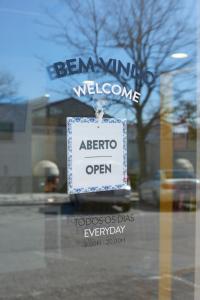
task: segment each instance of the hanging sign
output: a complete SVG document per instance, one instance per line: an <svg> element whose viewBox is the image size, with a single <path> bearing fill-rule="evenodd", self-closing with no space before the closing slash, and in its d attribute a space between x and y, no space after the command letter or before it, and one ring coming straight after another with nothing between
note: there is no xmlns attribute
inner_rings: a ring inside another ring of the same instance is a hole
<svg viewBox="0 0 200 300"><path fill-rule="evenodd" d="M74 194L122 189L126 186L127 182L127 127L126 120L119 120L112 118L99 119L97 118L71 118L67 118L67 159L68 181L68 193Z"/></svg>

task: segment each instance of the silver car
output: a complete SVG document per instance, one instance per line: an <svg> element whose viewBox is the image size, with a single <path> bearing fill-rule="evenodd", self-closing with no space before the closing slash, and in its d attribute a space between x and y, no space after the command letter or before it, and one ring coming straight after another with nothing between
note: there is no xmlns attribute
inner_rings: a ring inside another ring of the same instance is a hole
<svg viewBox="0 0 200 300"><path fill-rule="evenodd" d="M195 204L196 198L196 188L200 186L200 180L196 179L194 173L184 170L174 169L172 170L160 170L156 172L152 178L141 183L138 188L139 196L140 201L143 202L150 203L158 207L160 203L160 198L165 202L173 200L173 206L179 208L184 207L191 204Z"/></svg>

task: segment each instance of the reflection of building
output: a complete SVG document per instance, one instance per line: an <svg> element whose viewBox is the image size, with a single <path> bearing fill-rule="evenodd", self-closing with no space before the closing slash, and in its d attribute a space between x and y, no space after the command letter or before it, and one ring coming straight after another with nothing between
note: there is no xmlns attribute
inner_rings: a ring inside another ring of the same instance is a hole
<svg viewBox="0 0 200 300"><path fill-rule="evenodd" d="M48 160L57 164L60 172L60 184L59 188L66 193L66 117L73 117L77 116L84 117L95 117L95 112L91 106L76 99L72 98L52 103L47 103L47 97L41 97L40 99L34 100L25 104L0 104L0 192L31 192L33 184L32 177L34 167L40 160ZM160 159L159 160L160 148L160 126L158 122L152 127L146 140L147 164L147 169L148 173L152 173L159 169ZM188 132L179 127L174 131L174 158L186 158L190 160L195 167L195 143L191 144L191 140L188 140ZM139 165L136 138L136 128L134 124L128 124L128 172L136 175L139 171ZM108 114L104 117L110 117Z"/></svg>
<svg viewBox="0 0 200 300"><path fill-rule="evenodd" d="M31 136L30 131L30 124L27 123L28 117L28 104L1 104L0 107L0 174L0 188L1 192L8 191L13 192L17 192L25 189L26 185L28 190L30 187L30 183L28 177L30 180L31 168L31 145L30 140Z"/></svg>
<svg viewBox="0 0 200 300"><path fill-rule="evenodd" d="M94 117L95 113L94 109L89 105L78 100L73 98L69 98L61 101L50 103L46 106L42 108L35 109L33 112L33 134L32 138L33 152L33 166L39 161L45 159L55 162L58 166L60 173L60 188L64 191L66 191L66 171L67 165L66 160L67 156L66 145L66 117ZM111 117L105 114L104 117Z"/></svg>
<svg viewBox="0 0 200 300"><path fill-rule="evenodd" d="M30 102L14 104L8 103L1 103L0 106L0 193L30 192L32 188L32 111L37 107L44 106L47 101L47 97L41 97Z"/></svg>
<svg viewBox="0 0 200 300"><path fill-rule="evenodd" d="M37 146L39 140L44 142L43 143L42 149L48 148L44 157L40 157L35 153L34 157L36 162L41 159L48 159L54 161L58 164L61 174L61 182L65 184L66 174L66 131L65 127L66 117L69 116L94 117L94 111L92 107L75 99L72 98L48 104L46 108L46 117L44 117L45 111L40 108L34 111L33 122L33 138ZM158 121L152 127L147 137L146 141L147 163L147 172L152 173L160 168L160 125ZM183 131L181 127L174 126L174 146L178 144L183 146L183 139L185 142L184 147L174 148L174 159L180 157L189 159L194 166L195 162L195 145L191 145L191 141L188 140L187 131ZM135 124L128 124L128 172L136 175L139 171L139 166L136 136L137 136ZM34 147L34 149L39 149L38 147Z"/></svg>

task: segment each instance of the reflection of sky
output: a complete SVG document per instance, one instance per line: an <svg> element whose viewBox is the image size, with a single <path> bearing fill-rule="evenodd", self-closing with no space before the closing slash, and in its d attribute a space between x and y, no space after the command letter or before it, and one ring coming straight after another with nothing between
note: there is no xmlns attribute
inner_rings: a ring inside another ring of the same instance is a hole
<svg viewBox="0 0 200 300"><path fill-rule="evenodd" d="M33 1L4 1L4 6L2 2L0 9L0 23L1 37L0 58L1 56L0 65L1 69L12 73L20 85L20 94L29 99L43 95L45 93L47 77L46 70L40 63L36 56L41 57L48 60L50 58L55 59L60 56L58 47L52 44L51 45L51 49L39 36L39 32L41 32L41 26L37 25L37 20L45 19L45 14L41 13L40 0ZM54 53L55 57L52 57Z"/></svg>
<svg viewBox="0 0 200 300"><path fill-rule="evenodd" d="M86 74L78 77L66 78L64 80L59 79L52 81L50 80L46 71L46 66L52 63L60 60L74 57L73 53L66 47L62 47L48 41L44 41L39 35L47 36L51 28L39 25L39 22L50 23L42 7L46 5L52 12L58 15L62 15L62 1L56 0L49 1L47 0L38 0L30 1L22 0L10 1L2 0L0 6L0 27L1 35L0 58L0 67L2 71L8 71L15 76L16 79L19 83L19 93L22 98L27 99L32 99L50 93L52 101L63 98L68 95L62 92L66 90L71 90L71 86L77 85L77 78L80 84L82 80L90 79L90 75ZM125 55L118 51L112 51L112 54L107 56L129 61ZM158 101L158 95L154 94L152 98L154 102ZM59 93L52 90L54 90L61 92ZM122 110L120 114L122 115Z"/></svg>

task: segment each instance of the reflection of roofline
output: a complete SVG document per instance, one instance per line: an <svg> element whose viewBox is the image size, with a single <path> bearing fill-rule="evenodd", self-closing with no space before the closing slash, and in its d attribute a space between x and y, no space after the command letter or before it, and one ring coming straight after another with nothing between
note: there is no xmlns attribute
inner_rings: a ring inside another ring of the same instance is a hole
<svg viewBox="0 0 200 300"><path fill-rule="evenodd" d="M49 102L45 105L39 108L34 109L34 111L38 111L39 110L47 107L51 107L62 103L66 101L72 100L72 101L80 103L88 107L93 109L94 108L90 105L84 102L79 100L79 99L72 97L68 98L67 98L52 102Z"/></svg>
<svg viewBox="0 0 200 300"><path fill-rule="evenodd" d="M95 111L93 106L78 99L73 97L69 97L71 98L67 98L52 102L47 103L46 105L42 106L39 108L33 109L34 112L37 112L43 109L47 109L47 112L51 107L56 106L65 102L69 101L73 101L74 103L81 104L83 107L84 105L86 109L89 109L94 111L94 117L95 115ZM104 117L109 118L113 117L112 116L106 113L105 112Z"/></svg>
<svg viewBox="0 0 200 300"><path fill-rule="evenodd" d="M62 102L70 100L74 100L78 102L80 102L86 105L88 105L84 102L79 100L79 99L72 97L68 98L67 98L52 102L50 102L46 105L50 106L62 103Z"/></svg>

